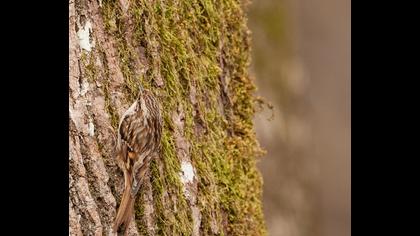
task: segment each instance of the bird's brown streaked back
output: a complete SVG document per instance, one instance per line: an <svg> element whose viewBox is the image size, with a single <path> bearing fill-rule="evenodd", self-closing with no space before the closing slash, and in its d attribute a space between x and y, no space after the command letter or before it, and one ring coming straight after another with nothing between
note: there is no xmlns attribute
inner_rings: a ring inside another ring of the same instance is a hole
<svg viewBox="0 0 420 236"><path fill-rule="evenodd" d="M140 92L136 100L124 114L121 119L118 132L117 153L116 157L119 166L123 172L125 185L123 196L114 224L113 230L117 233L119 226L124 225L125 234L133 211L134 199L137 193L146 171L153 156L159 153L161 143L162 125L162 121L159 103L151 91L144 89L140 89Z"/></svg>

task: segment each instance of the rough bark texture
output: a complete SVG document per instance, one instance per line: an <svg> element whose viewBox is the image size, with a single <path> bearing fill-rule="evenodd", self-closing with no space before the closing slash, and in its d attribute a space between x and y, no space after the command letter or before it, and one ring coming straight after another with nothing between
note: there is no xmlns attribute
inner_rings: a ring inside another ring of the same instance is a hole
<svg viewBox="0 0 420 236"><path fill-rule="evenodd" d="M133 101L138 91L139 84L154 91L163 107L164 127L162 142L163 154L153 161L135 204L135 212L128 235L265 235L265 229L261 206L261 177L255 166L256 161L261 152L253 130L254 98L252 94L255 88L247 72L249 64L249 32L246 26L243 3L238 1L180 0L167 1L129 0L112 1L98 0L76 0L69 2L69 72L70 76L69 91L69 143L69 180L69 207L70 235L109 235L123 189L123 177L115 162L113 154L119 118Z"/></svg>

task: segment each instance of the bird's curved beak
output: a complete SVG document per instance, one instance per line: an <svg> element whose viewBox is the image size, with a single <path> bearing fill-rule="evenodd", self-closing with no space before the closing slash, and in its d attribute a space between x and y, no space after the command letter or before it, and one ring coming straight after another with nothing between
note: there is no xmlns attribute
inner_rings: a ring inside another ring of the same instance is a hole
<svg viewBox="0 0 420 236"><path fill-rule="evenodd" d="M139 91L141 94L144 90L143 86L140 84L139 87Z"/></svg>

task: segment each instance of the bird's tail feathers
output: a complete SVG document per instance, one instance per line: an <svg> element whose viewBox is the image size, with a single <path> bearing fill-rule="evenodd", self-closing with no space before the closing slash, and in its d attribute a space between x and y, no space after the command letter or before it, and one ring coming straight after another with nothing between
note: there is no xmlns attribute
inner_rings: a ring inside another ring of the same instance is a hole
<svg viewBox="0 0 420 236"><path fill-rule="evenodd" d="M132 213L134 208L134 198L131 193L131 184L127 185L126 185L118 211L113 227L113 232L117 233L120 226L124 224L124 231L126 232L128 228L131 218Z"/></svg>

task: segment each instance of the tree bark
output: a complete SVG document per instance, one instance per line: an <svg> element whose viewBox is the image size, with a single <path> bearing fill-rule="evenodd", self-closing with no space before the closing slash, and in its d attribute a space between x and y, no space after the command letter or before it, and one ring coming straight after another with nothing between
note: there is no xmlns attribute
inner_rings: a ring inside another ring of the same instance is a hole
<svg viewBox="0 0 420 236"><path fill-rule="evenodd" d="M130 235L266 235L262 212L261 199L262 178L256 167L256 161L262 152L256 140L252 121L256 99L253 95L255 88L248 73L249 59L249 33L244 12L244 3L238 1L176 0L169 1L127 0L114 1L96 0L70 0L69 5L69 114L69 180L69 225L70 235L109 235L123 189L123 176L114 159L114 150L119 118L134 100L140 84L156 93L163 108L164 127L162 140L163 154L153 160L136 199L135 212L129 230Z"/></svg>

